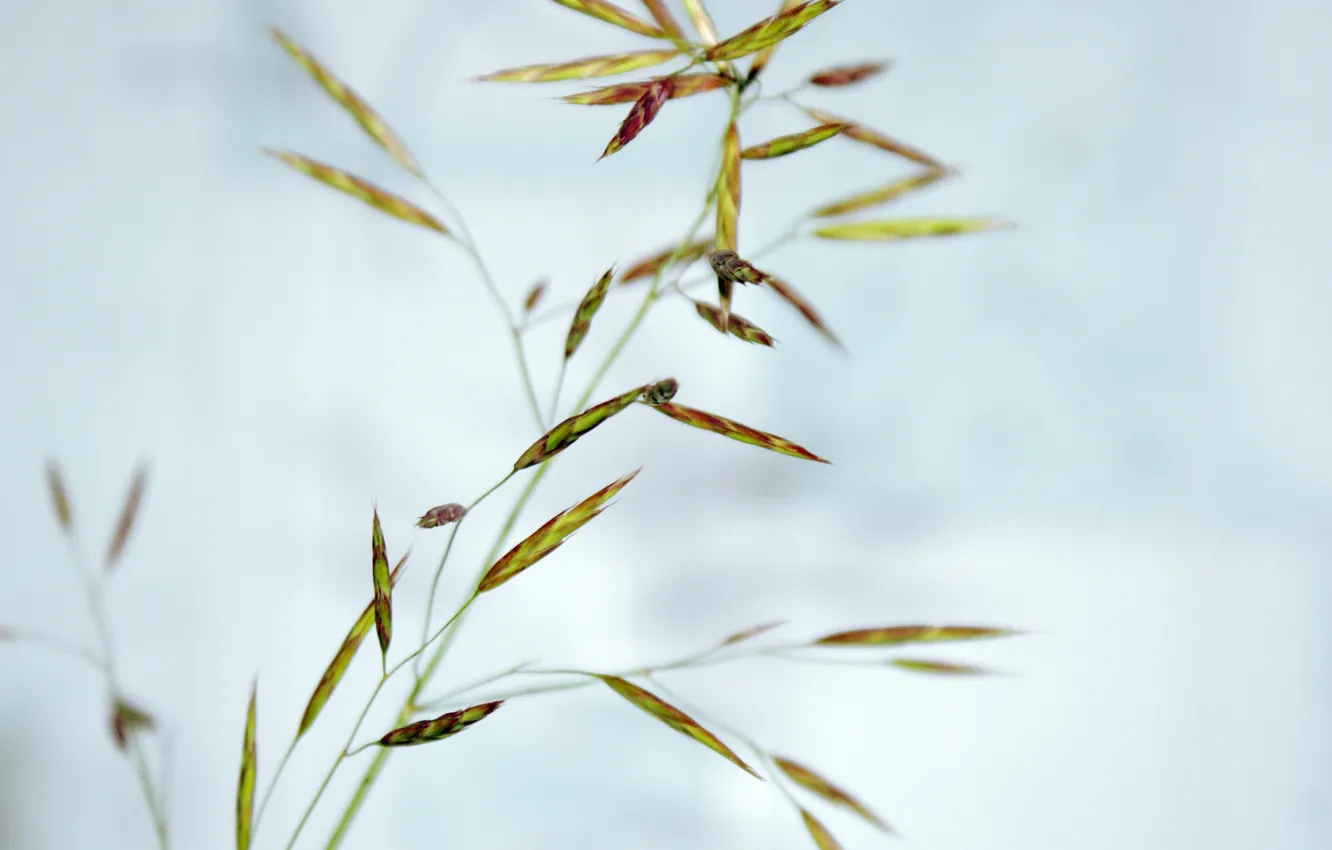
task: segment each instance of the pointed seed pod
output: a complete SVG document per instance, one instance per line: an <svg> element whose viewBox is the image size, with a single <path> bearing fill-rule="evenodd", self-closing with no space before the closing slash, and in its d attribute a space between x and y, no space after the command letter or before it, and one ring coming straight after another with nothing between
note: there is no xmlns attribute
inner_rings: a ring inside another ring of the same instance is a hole
<svg viewBox="0 0 1332 850"><path fill-rule="evenodd" d="M782 772L796 784L825 800L854 812L868 822L885 832L893 834L894 830L882 819L876 815L858 800L811 769L789 759L774 755L771 760Z"/></svg>
<svg viewBox="0 0 1332 850"><path fill-rule="evenodd" d="M1020 635L1019 631L1001 627L958 625L937 626L925 625L904 625L850 630L827 635L815 641L810 645L843 645L866 646L898 645L913 643L932 643L977 640Z"/></svg>
<svg viewBox="0 0 1332 850"><path fill-rule="evenodd" d="M115 566L122 554L137 517L147 479L147 469L141 464L135 469L105 557L105 566L108 571Z"/></svg>
<svg viewBox="0 0 1332 850"><path fill-rule="evenodd" d="M611 281L614 275L614 266L606 270L587 292L576 309L566 339L564 353L565 360L570 359L583 342L590 328L591 321L601 307L604 301Z"/></svg>
<svg viewBox="0 0 1332 850"><path fill-rule="evenodd" d="M746 83L753 82L770 61L776 46L768 46L754 54L751 65L746 77ZM784 13L803 4L804 0L784 0L779 8L778 14Z"/></svg>
<svg viewBox="0 0 1332 850"><path fill-rule="evenodd" d="M723 417L673 403L666 403L651 408L657 411L690 426L715 433L745 443L790 456L825 463L831 463L796 444L775 435L761 431Z"/></svg>
<svg viewBox="0 0 1332 850"><path fill-rule="evenodd" d="M631 405L641 397L647 387L638 387L616 397L593 406L559 423L530 446L514 464L514 472L544 462L569 447L582 436Z"/></svg>
<svg viewBox="0 0 1332 850"><path fill-rule="evenodd" d="M474 78L481 82L550 82L611 76L662 64L680 55L678 49L633 52L584 58L562 63L529 65L500 70Z"/></svg>
<svg viewBox="0 0 1332 850"><path fill-rule="evenodd" d="M142 730L152 730L155 726L155 722L152 716L122 698L113 699L110 724L113 739L118 750L127 752L132 734Z"/></svg>
<svg viewBox="0 0 1332 850"><path fill-rule="evenodd" d="M732 313L728 315L724 325L720 309L708 304L694 301L696 312L714 327L723 333L729 333L744 341L768 347L774 347L775 339L765 331L742 317Z"/></svg>
<svg viewBox="0 0 1332 850"><path fill-rule="evenodd" d="M611 24L641 35L654 38L665 38L666 34L662 30L650 23L605 0L554 0L559 4Z"/></svg>
<svg viewBox="0 0 1332 850"><path fill-rule="evenodd" d="M580 105L610 105L631 104L643 97L660 78L652 80L615 84L592 89L561 97L564 102ZM721 88L730 82L728 78L717 74L697 73L674 76L668 99L677 99Z"/></svg>
<svg viewBox="0 0 1332 850"><path fill-rule="evenodd" d="M669 99L674 83L674 79L668 77L655 80L635 103L619 128L616 134L607 145L599 159L603 159L621 149L640 134L643 129L656 117L664 103Z"/></svg>
<svg viewBox="0 0 1332 850"><path fill-rule="evenodd" d="M728 126L723 139L721 164L716 183L716 219L715 223L716 247L719 251L729 250L733 252L738 250L738 222L741 200L741 153L740 138L737 124L733 121Z"/></svg>
<svg viewBox="0 0 1332 850"><path fill-rule="evenodd" d="M252 685L247 711L244 732L236 801L236 832L237 850L249 850L252 837L257 760L256 743L256 704L257 680Z"/></svg>
<svg viewBox="0 0 1332 850"><path fill-rule="evenodd" d="M71 506L61 470L56 461L52 459L46 462L45 471L49 494L54 512L63 532L67 534L73 530L73 519Z"/></svg>
<svg viewBox="0 0 1332 850"><path fill-rule="evenodd" d="M868 61L859 63L829 67L815 72L808 77L807 82L811 85L822 87L842 87L852 85L880 74L889 67L889 63L885 61Z"/></svg>
<svg viewBox="0 0 1332 850"><path fill-rule="evenodd" d="M300 172L326 185L345 193L378 210L398 219L448 235L448 230L434 216L403 198L359 177L321 162L287 151L264 148L263 152L281 161Z"/></svg>
<svg viewBox="0 0 1332 850"><path fill-rule="evenodd" d="M721 41L706 50L703 56L709 61L737 59L774 45L794 34L815 18L838 5L842 0L812 0L756 23L736 35Z"/></svg>
<svg viewBox="0 0 1332 850"><path fill-rule="evenodd" d="M851 125L846 123L827 123L808 130L781 136L760 144L746 148L741 153L741 158L749 160L762 160L779 158L816 145L837 135Z"/></svg>
<svg viewBox="0 0 1332 850"><path fill-rule="evenodd" d="M372 532L372 574L374 597L373 601L374 607L376 631L382 655L386 655L390 643L392 631L391 583L387 558L386 546L379 517L376 508L373 515Z"/></svg>

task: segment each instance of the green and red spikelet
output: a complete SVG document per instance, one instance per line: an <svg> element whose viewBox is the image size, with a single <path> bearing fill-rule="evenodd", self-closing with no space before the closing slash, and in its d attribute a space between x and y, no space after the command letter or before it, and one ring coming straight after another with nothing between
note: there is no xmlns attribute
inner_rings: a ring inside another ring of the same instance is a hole
<svg viewBox="0 0 1332 850"><path fill-rule="evenodd" d="M354 91L339 79L304 48L277 28L270 28L271 36L321 87L340 106L361 126L364 131L400 165L419 179L425 175L410 152L382 118Z"/></svg>
<svg viewBox="0 0 1332 850"><path fill-rule="evenodd" d="M972 676L993 675L995 671L980 666L930 659L906 658L896 658L886 662L890 665L907 671L926 674L950 676Z"/></svg>
<svg viewBox="0 0 1332 850"><path fill-rule="evenodd" d="M954 174L951 170L931 168L891 182L876 188L845 197L820 207L808 214L810 218L832 217L856 212L893 201L909 193L926 188Z"/></svg>
<svg viewBox="0 0 1332 850"><path fill-rule="evenodd" d="M686 37L681 27L669 10L664 0L643 0L643 4L648 10L653 19L660 29L670 38L677 41L685 41Z"/></svg>
<svg viewBox="0 0 1332 850"><path fill-rule="evenodd" d="M754 54L746 79L750 81L754 80L768 64L776 46L768 46ZM778 14L785 13L801 5L805 0L784 0L778 9Z"/></svg>
<svg viewBox="0 0 1332 850"><path fill-rule="evenodd" d="M667 38L662 30L650 23L605 0L554 0L559 4L611 24L641 35L654 38Z"/></svg>
<svg viewBox="0 0 1332 850"><path fill-rule="evenodd" d="M703 55L709 61L737 59L770 47L794 34L815 18L838 5L842 0L811 0L762 20L732 37L723 40L708 48Z"/></svg>
<svg viewBox="0 0 1332 850"><path fill-rule="evenodd" d="M264 148L264 153L274 157L313 179L347 194L378 210L401 220L448 235L448 231L434 216L403 198L359 177L321 162L287 151Z"/></svg>
<svg viewBox="0 0 1332 850"><path fill-rule="evenodd" d="M391 581L387 558L386 545L376 508L373 515L372 532L372 561L373 603L376 632L382 655L386 656L390 643L392 631Z"/></svg>
<svg viewBox="0 0 1332 850"><path fill-rule="evenodd" d="M740 138L737 124L733 120L726 129L722 146L722 160L716 184L716 206L715 247L717 251L738 251L738 223L741 198L740 168L741 158Z"/></svg>
<svg viewBox="0 0 1332 850"><path fill-rule="evenodd" d="M724 323L720 310L707 303L695 301L694 305L698 315L707 321L715 328L724 333L728 332L744 341L768 347L774 347L775 340L770 334L742 317L733 313L728 314Z"/></svg>
<svg viewBox="0 0 1332 850"><path fill-rule="evenodd" d="M665 77L654 80L634 104L620 126L616 134L607 145L599 159L603 159L621 149L636 137L657 115L664 104L669 98L674 85L674 77Z"/></svg>
<svg viewBox="0 0 1332 850"><path fill-rule="evenodd" d="M618 494L641 470L641 468L620 478L548 521L495 562L479 582L476 594L495 589L559 548L573 533L599 515L611 498Z"/></svg>
<svg viewBox="0 0 1332 850"><path fill-rule="evenodd" d="M812 234L824 239L847 241L897 241L911 239L951 236L1001 229L1011 226L1008 222L987 218L912 218L839 223L815 229Z"/></svg>
<svg viewBox="0 0 1332 850"><path fill-rule="evenodd" d="M849 809L884 832L892 833L895 831L887 823L854 797L811 769L790 759L778 756L772 756L773 763L789 778L796 784L828 802Z"/></svg>
<svg viewBox="0 0 1332 850"><path fill-rule="evenodd" d="M114 567L122 555L130 534L134 526L147 482L147 469L141 465L135 469L105 556L105 567L108 571Z"/></svg>
<svg viewBox="0 0 1332 850"><path fill-rule="evenodd" d="M805 826L815 843L818 850L842 850L842 846L825 826L813 815L801 807L799 811Z"/></svg>
<svg viewBox="0 0 1332 850"><path fill-rule="evenodd" d="M372 599L366 606L347 634L333 658L321 676L305 708L298 729L297 738L302 737L315 721L345 674L375 620L375 603ZM390 572L390 584L395 586L410 555L409 549Z"/></svg>
<svg viewBox="0 0 1332 850"><path fill-rule="evenodd" d="M680 55L678 48L630 52L581 58L560 63L536 64L499 70L474 78L478 82L550 82L611 76L662 64Z"/></svg>
<svg viewBox="0 0 1332 850"><path fill-rule="evenodd" d="M657 411L685 424L742 442L793 457L825 463L829 461L792 442L778 436L755 429L729 419L673 403L666 403L652 407Z"/></svg>
<svg viewBox="0 0 1332 850"><path fill-rule="evenodd" d="M763 282L766 274L738 256L733 248L717 250L708 255L710 265L717 276L720 307L720 317L723 323L727 323L729 318L734 287L735 283L747 284ZM719 197L719 220L720 218L720 195Z"/></svg>
<svg viewBox="0 0 1332 850"><path fill-rule="evenodd" d="M466 507L458 503L448 503L430 509L418 519L416 525L421 528L428 529L440 527L460 521L466 515Z"/></svg>
<svg viewBox="0 0 1332 850"><path fill-rule="evenodd" d="M837 645L874 646L965 641L1015 636L1022 632L1002 627L959 625L934 626L930 625L902 625L848 630L828 635L814 641L811 645Z"/></svg>
<svg viewBox="0 0 1332 850"><path fill-rule="evenodd" d="M256 706L257 680L252 685L248 705L242 745L242 755L239 773L236 802L236 834L237 850L249 850L252 838L257 759L256 736Z"/></svg>
<svg viewBox="0 0 1332 850"><path fill-rule="evenodd" d="M632 704L681 734L704 745L755 777L762 779L755 771L719 739L684 712L652 693L622 678L609 675L597 675L607 686Z"/></svg>
<svg viewBox="0 0 1332 850"><path fill-rule="evenodd" d="M810 107L802 106L801 108L808 116L822 124L835 123L851 124L840 134L854 140L891 153L932 169L941 169L945 167L940 161L923 151L855 121L821 110Z"/></svg>
<svg viewBox="0 0 1332 850"><path fill-rule="evenodd" d="M654 85L665 77L648 80L615 84L591 89L583 92L563 96L561 100L576 105L617 105L636 102L652 89ZM721 75L706 73L676 75L669 78L673 80L667 99L676 99L711 91L725 86L730 83L729 79Z"/></svg>
<svg viewBox="0 0 1332 850"><path fill-rule="evenodd" d="M569 447L582 436L616 414L625 409L641 398L651 385L642 385L585 410L560 422L530 446L513 465L515 472L543 462Z"/></svg>
<svg viewBox="0 0 1332 850"><path fill-rule="evenodd" d="M675 265L687 265L696 261L713 248L713 237L709 237L688 243L682 247L676 243L631 265L619 275L619 284L627 284L656 275L659 270Z"/></svg>
<svg viewBox="0 0 1332 850"><path fill-rule="evenodd" d="M807 79L808 84L819 87L843 87L852 85L878 75L887 69L889 63L885 61L868 61L858 63L834 66L813 72Z"/></svg>
<svg viewBox="0 0 1332 850"><path fill-rule="evenodd" d="M763 143L746 148L741 153L741 159L758 160L779 158L813 146L834 137L851 125L844 123L831 123L820 125L805 131L780 136Z"/></svg>
<svg viewBox="0 0 1332 850"><path fill-rule="evenodd" d="M393 730L385 734L378 742L383 747L413 746L428 743L453 736L489 716L503 704L503 699L471 706L461 710L447 713L433 719L418 721Z"/></svg>
<svg viewBox="0 0 1332 850"><path fill-rule="evenodd" d="M590 328L591 321L604 302L610 283L614 275L614 266L604 272L583 297L575 311L566 339L564 351L565 360L571 358L585 338Z"/></svg>

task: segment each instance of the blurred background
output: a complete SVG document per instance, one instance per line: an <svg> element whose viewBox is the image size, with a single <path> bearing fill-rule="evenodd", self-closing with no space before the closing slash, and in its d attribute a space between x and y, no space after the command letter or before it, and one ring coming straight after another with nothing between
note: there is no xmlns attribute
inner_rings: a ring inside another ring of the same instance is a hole
<svg viewBox="0 0 1332 850"><path fill-rule="evenodd" d="M846 627L928 622L994 623L1033 631L1028 637L910 654L988 664L1016 675L945 680L895 670L747 662L661 676L693 708L823 772L877 810L920 850L1295 850L1332 847L1332 305L1328 237L1332 7L1322 1L913 3L848 0L779 48L764 83L777 92L824 65L881 57L895 62L885 79L805 99L923 147L963 173L888 212L1002 216L1016 230L883 246L798 241L763 262L809 297L847 344L840 354L767 293L741 289L735 308L781 340L773 351L721 337L679 299L661 303L596 397L673 374L683 402L786 436L835 461L830 467L765 453L633 408L566 452L516 526L517 536L640 464L645 468L616 505L553 556L478 606L440 674L438 690L522 660L611 671L683 655L746 625L783 618L788 639ZM465 217L510 302L549 275L549 305L577 298L610 263L628 263L682 236L705 196L727 105L721 94L676 101L625 151L595 162L626 110L561 104L580 83L524 86L468 82L498 68L646 48L645 40L544 1L47 0L0 8L4 284L0 285L0 506L9 564L0 574L0 625L92 645L95 635L43 486L42 461L57 456L66 472L84 558L99 559L136 462L152 470L141 517L107 594L127 695L160 717L174 847L230 847L246 690L258 671L259 784L263 791L324 665L369 596L369 514L377 504L393 560L413 544L413 567L395 597L403 645L419 632L426 588L446 534L411 527L427 507L480 494L534 438L503 325L461 250L325 189L258 152L261 145L292 149L431 203L267 37L279 25L378 108ZM784 797L601 689L516 701L457 740L397 753L344 846L404 848L805 848L813 845ZM128 762L110 743L103 684L83 663L38 647L0 644L0 848L152 848L154 837ZM903 161L836 139L788 159L745 164L740 248L763 244L812 207L909 172ZM255 847L282 847L375 679L372 638L279 784ZM520 484L479 507L457 539L442 601L456 605ZM568 374L565 404L586 384L642 290L614 290ZM322 846L368 755L338 775L297 846ZM529 336L535 378L549 399L566 317ZM810 126L794 109L773 103L745 116L748 143ZM851 849L895 843L816 800L809 807ZM723 35L773 12L778 0L709 0ZM394 689L361 736L388 728Z"/></svg>

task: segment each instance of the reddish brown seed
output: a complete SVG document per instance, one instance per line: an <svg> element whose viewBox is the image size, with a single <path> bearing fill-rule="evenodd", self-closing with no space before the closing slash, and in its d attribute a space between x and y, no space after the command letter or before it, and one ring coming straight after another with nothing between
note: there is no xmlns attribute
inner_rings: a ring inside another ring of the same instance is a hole
<svg viewBox="0 0 1332 850"><path fill-rule="evenodd" d="M465 515L466 509L463 505L456 503L450 503L432 508L419 518L416 524L421 528L429 529L457 522Z"/></svg>
<svg viewBox="0 0 1332 850"><path fill-rule="evenodd" d="M534 284L527 294L524 301L524 313L531 313L539 304L542 300L547 290L548 281L543 279Z"/></svg>

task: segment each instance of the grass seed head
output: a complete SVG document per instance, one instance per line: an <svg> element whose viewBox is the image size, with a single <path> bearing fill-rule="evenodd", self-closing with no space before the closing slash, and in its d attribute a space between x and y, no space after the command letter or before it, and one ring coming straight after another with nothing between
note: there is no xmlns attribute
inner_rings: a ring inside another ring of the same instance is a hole
<svg viewBox="0 0 1332 850"><path fill-rule="evenodd" d="M740 339L752 343L769 347L774 347L775 339L765 331L744 318L729 312L723 322L721 310L703 302L694 301L696 312L714 327L723 333L728 332Z"/></svg>
<svg viewBox="0 0 1332 850"><path fill-rule="evenodd" d="M935 675L956 676L976 676L991 675L995 672L990 669L973 665L930 659L906 658L895 658L888 661L889 665L912 672Z"/></svg>
<svg viewBox="0 0 1332 850"><path fill-rule="evenodd" d="M667 38L662 30L650 23L605 0L554 0L559 4L611 24L641 35L654 38Z"/></svg>
<svg viewBox="0 0 1332 850"><path fill-rule="evenodd" d="M859 211L893 201L909 193L928 187L955 173L951 170L931 168L895 181L874 189L848 196L820 207L809 214L811 218L833 217Z"/></svg>
<svg viewBox="0 0 1332 850"><path fill-rule="evenodd" d="M257 681L252 683L245 722L236 801L236 832L237 850L249 850L252 838L257 759L256 736L255 732Z"/></svg>
<svg viewBox="0 0 1332 850"><path fill-rule="evenodd" d="M449 503L432 508L419 518L416 524L420 528L429 529L447 525L459 521L466 513L466 508L458 503Z"/></svg>
<svg viewBox="0 0 1332 850"><path fill-rule="evenodd" d="M737 124L733 121L728 126L723 139L721 164L716 184L716 249L720 251L738 251L738 223L741 200L741 153L740 138Z"/></svg>
<svg viewBox="0 0 1332 850"><path fill-rule="evenodd" d="M819 109L802 106L801 109L814 120L823 124L832 123L847 123L851 125L842 130L842 135L864 144L889 152L931 169L944 169L945 165L934 157L919 149L864 125Z"/></svg>
<svg viewBox="0 0 1332 850"><path fill-rule="evenodd" d="M61 470L56 461L52 459L47 461L44 471L48 487L48 492L56 518L62 530L67 534L73 530L73 518L71 506Z"/></svg>
<svg viewBox="0 0 1332 850"><path fill-rule="evenodd" d="M334 75L311 54L277 28L270 28L270 35L321 87L336 102L359 124L366 133L398 163L416 177L424 177L423 171L403 142L396 135L381 117L354 91Z"/></svg>
<svg viewBox="0 0 1332 850"><path fill-rule="evenodd" d="M654 80L634 104L620 126L616 134L607 145L599 159L603 159L621 149L640 134L645 127L656 117L664 103L669 99L674 83L673 78L667 77Z"/></svg>
<svg viewBox="0 0 1332 850"><path fill-rule="evenodd" d="M349 195L378 210L401 220L448 235L447 229L432 215L409 201L357 176L315 160L287 151L264 148L264 152L312 178Z"/></svg>
<svg viewBox="0 0 1332 850"><path fill-rule="evenodd" d="M376 509L373 514L372 533L372 577L374 596L373 600L376 631L382 654L386 654L390 644L392 631L391 583L387 557L386 546L379 517Z"/></svg>
<svg viewBox="0 0 1332 850"><path fill-rule="evenodd" d="M799 810L804 824L819 850L842 850L842 846L825 826L813 815L801 807Z"/></svg>
<svg viewBox="0 0 1332 850"><path fill-rule="evenodd" d="M571 358L581 345L590 329L591 321L601 307L605 299L610 283L614 276L614 265L603 273L587 292L576 309L566 339L564 351L565 360Z"/></svg>
<svg viewBox="0 0 1332 850"><path fill-rule="evenodd" d="M379 740L379 744L386 747L411 746L428 743L450 737L468 728L491 714L503 704L503 699L471 706L461 710L447 713L433 719L418 721L393 730L386 734Z"/></svg>
<svg viewBox="0 0 1332 850"><path fill-rule="evenodd" d="M741 153L741 159L760 160L779 158L812 147L837 135L852 125L845 123L828 123L803 131L778 137L764 143L746 148Z"/></svg>
<svg viewBox="0 0 1332 850"><path fill-rule="evenodd" d="M756 778L761 778L755 771L719 739L684 712L647 690L616 676L600 675L600 679L615 692L634 705L676 731L708 747Z"/></svg>
<svg viewBox="0 0 1332 850"><path fill-rule="evenodd" d="M772 756L773 763L793 782L824 800L852 811L881 830L890 834L894 832L889 825L854 797L811 769L784 757Z"/></svg>
<svg viewBox="0 0 1332 850"><path fill-rule="evenodd" d="M550 82L611 76L662 64L680 55L679 49L671 49L643 51L588 57L561 63L527 65L496 71L474 78L478 82Z"/></svg>
<svg viewBox="0 0 1332 850"><path fill-rule="evenodd" d="M998 627L959 625L936 626L926 625L903 625L849 630L828 635L814 641L812 645L876 646L964 641L1014 636L1022 633L1008 628Z"/></svg>
<svg viewBox="0 0 1332 850"><path fill-rule="evenodd" d="M614 398L598 404L560 422L530 446L514 464L514 472L544 462L569 447L581 437L608 419L630 406L642 396L647 387L637 387Z"/></svg>
<svg viewBox="0 0 1332 850"><path fill-rule="evenodd" d="M648 10L654 21L669 38L679 41L687 40L682 29L671 13L664 0L643 0L643 4Z"/></svg>
<svg viewBox="0 0 1332 850"><path fill-rule="evenodd" d="M650 90L653 84L664 78L655 78L650 80L616 84L595 88L584 92L563 96L560 100L577 105L610 105L631 104L637 101ZM718 89L728 84L731 80L721 75L705 73L674 75L668 99L676 99Z"/></svg>
<svg viewBox="0 0 1332 850"><path fill-rule="evenodd" d="M810 0L792 8L786 9L749 27L736 35L714 44L703 53L707 61L730 60L740 58L772 46L794 34L815 18L838 5L842 0Z"/></svg>
<svg viewBox="0 0 1332 850"><path fill-rule="evenodd" d="M793 307L805 318L807 322L832 343L840 348L843 344L809 302L787 283L768 274L764 281L766 287L775 293L784 301Z"/></svg>
<svg viewBox="0 0 1332 850"><path fill-rule="evenodd" d="M829 67L812 73L807 79L808 84L819 87L844 87L860 82L878 75L889 67L889 63L885 61L869 61L865 62Z"/></svg>
<svg viewBox="0 0 1332 850"><path fill-rule="evenodd" d="M110 540L105 558L105 565L108 570L114 567L122 555L130 534L133 529L139 510L147 481L147 469L141 465L135 469L112 536Z"/></svg>
<svg viewBox="0 0 1332 850"><path fill-rule="evenodd" d="M631 265L623 271L619 277L619 284L627 284L643 279L652 277L660 270L670 265L682 266L690 264L701 258L713 245L712 237L693 241L680 250L679 244L674 244ZM675 260L671 262L673 255Z"/></svg>
<svg viewBox="0 0 1332 850"><path fill-rule="evenodd" d="M524 302L524 313L529 314L535 310L542 300L547 290L548 284L547 280L541 280L534 284L525 297Z"/></svg>
<svg viewBox="0 0 1332 850"><path fill-rule="evenodd" d="M739 441L790 456L825 463L831 463L806 449L781 437L755 429L729 419L673 403L666 403L652 408L657 411L685 424Z"/></svg>
<svg viewBox="0 0 1332 850"><path fill-rule="evenodd" d="M1008 222L987 218L911 218L901 219L850 222L828 225L814 230L812 234L824 239L848 241L870 241L877 242L962 235L1001 229L1012 226Z"/></svg>
<svg viewBox="0 0 1332 850"><path fill-rule="evenodd" d="M767 278L767 274L736 254L734 250L720 250L712 252L708 255L709 262L714 271L718 276L732 282L744 284L756 284L764 282Z"/></svg>
<svg viewBox="0 0 1332 850"><path fill-rule="evenodd" d="M746 78L747 82L753 82L770 61L776 46L768 46L754 54L749 71ZM783 13L793 9L803 4L804 0L783 0L778 12Z"/></svg>

